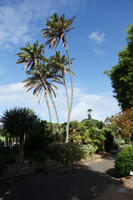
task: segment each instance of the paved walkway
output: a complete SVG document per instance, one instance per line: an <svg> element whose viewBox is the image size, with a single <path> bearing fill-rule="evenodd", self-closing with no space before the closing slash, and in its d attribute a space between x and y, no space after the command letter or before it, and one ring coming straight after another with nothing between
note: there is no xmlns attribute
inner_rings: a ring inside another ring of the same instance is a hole
<svg viewBox="0 0 133 200"><path fill-rule="evenodd" d="M0 184L0 200L133 200L133 192L125 187L123 187L119 184L114 183L114 179L111 177L115 177L116 175L114 168L114 158L103 159L98 156L90 161L84 162L84 166L78 168L73 170L57 170L47 174L37 174L25 177L18 180L11 180L7 182Z"/></svg>

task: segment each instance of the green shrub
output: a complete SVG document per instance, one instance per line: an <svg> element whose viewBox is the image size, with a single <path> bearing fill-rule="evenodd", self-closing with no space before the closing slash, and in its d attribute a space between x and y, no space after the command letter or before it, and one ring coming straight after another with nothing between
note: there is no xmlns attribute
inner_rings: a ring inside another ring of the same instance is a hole
<svg viewBox="0 0 133 200"><path fill-rule="evenodd" d="M96 150L96 148L94 146L90 145L84 145L72 143L60 144L58 144L54 143L49 146L49 151L51 158L56 160L62 163L63 164L67 165L71 164L76 161L78 161L82 159L86 158L93 154Z"/></svg>
<svg viewBox="0 0 133 200"><path fill-rule="evenodd" d="M10 152L10 149L7 147L5 147L4 142L0 140L0 154L3 155L4 155Z"/></svg>
<svg viewBox="0 0 133 200"><path fill-rule="evenodd" d="M39 163L37 163L35 167L35 172L42 172L46 170L45 166Z"/></svg>
<svg viewBox="0 0 133 200"><path fill-rule="evenodd" d="M106 128L107 129L104 129L105 142L104 140L105 151L108 152L113 149L114 149L113 144L114 146L114 136L111 130Z"/></svg>
<svg viewBox="0 0 133 200"><path fill-rule="evenodd" d="M33 159L37 161L43 161L41 162L46 161L47 157L47 156L44 152L36 151L31 154L32 159Z"/></svg>
<svg viewBox="0 0 133 200"><path fill-rule="evenodd" d="M118 143L114 141L114 143L112 145L112 150L117 150L119 148L119 144Z"/></svg>
<svg viewBox="0 0 133 200"><path fill-rule="evenodd" d="M15 154L11 153L9 155L8 153L5 157L6 163L7 165L12 164L14 164L16 160L16 158Z"/></svg>
<svg viewBox="0 0 133 200"><path fill-rule="evenodd" d="M96 153L96 152L98 149L99 148L95 145L91 144L87 144L88 149L89 153L90 157L91 156Z"/></svg>
<svg viewBox="0 0 133 200"><path fill-rule="evenodd" d="M19 150L20 148L18 144L16 144L12 146L12 152L15 154L19 154Z"/></svg>
<svg viewBox="0 0 133 200"><path fill-rule="evenodd" d="M5 167L6 165L6 161L4 156L0 155L0 173L2 173L2 171Z"/></svg>
<svg viewBox="0 0 133 200"><path fill-rule="evenodd" d="M125 142L124 139L120 138L115 138L115 140L118 145L122 145L126 143Z"/></svg>
<svg viewBox="0 0 133 200"><path fill-rule="evenodd" d="M124 149L120 152L118 153L116 158L115 165L116 170L118 171L121 176L126 176L130 175L130 171L133 171L133 147L129 147L125 149Z"/></svg>
<svg viewBox="0 0 133 200"><path fill-rule="evenodd" d="M47 152L48 145L52 142L53 142L53 136L46 135L45 133L38 132L34 132L36 133L33 133L26 138L24 149L25 153L26 156L30 156L31 153L36 151L43 152L45 152L43 151Z"/></svg>
<svg viewBox="0 0 133 200"><path fill-rule="evenodd" d="M129 138L125 138L125 144L129 144L131 141L131 139Z"/></svg>

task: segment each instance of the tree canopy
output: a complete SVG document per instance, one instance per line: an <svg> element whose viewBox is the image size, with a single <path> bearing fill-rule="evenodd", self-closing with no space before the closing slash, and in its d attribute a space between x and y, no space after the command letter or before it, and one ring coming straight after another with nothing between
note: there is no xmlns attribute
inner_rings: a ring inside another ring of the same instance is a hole
<svg viewBox="0 0 133 200"><path fill-rule="evenodd" d="M127 40L128 40L128 44L126 48L122 50L118 53L119 61L117 65L113 67L112 68L110 71L105 71L105 75L106 74L110 77L112 85L112 86L114 89L114 93L115 93L114 97L117 99L119 104L123 111L132 107L133 105L133 56L132 51L133 41L133 37L131 37L131 33L133 32L133 25L130 25L128 31L127 30L128 35Z"/></svg>

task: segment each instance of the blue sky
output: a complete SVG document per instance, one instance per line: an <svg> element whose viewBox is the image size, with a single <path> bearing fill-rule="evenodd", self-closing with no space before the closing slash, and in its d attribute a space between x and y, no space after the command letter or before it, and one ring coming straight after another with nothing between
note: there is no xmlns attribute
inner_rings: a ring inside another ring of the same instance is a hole
<svg viewBox="0 0 133 200"><path fill-rule="evenodd" d="M113 97L113 89L110 80L104 73L104 71L109 69L118 63L117 53L126 45L126 30L129 24L133 24L133 1L131 0L79 0L5 0L0 0L0 80L0 114L1 116L4 110L16 106L26 106L31 108L43 119L48 119L48 114L44 99L42 98L40 105L37 100L31 93L27 93L22 83L25 78L23 69L23 65L16 65L17 56L14 55L19 52L20 47L24 46L28 40L32 43L37 40L42 43L44 42L40 30L45 27L46 19L56 11L59 15L65 12L67 19L73 16L77 16L73 26L79 26L68 34L67 37L70 56L76 60L73 63L72 68L75 74L74 79L74 101L71 120L81 120L87 117L87 111L90 107L93 110L92 117L103 120L107 117L117 113L120 109L117 102ZM57 92L56 104L59 111L60 121L66 121L66 117L67 113L64 89L60 87ZM47 56L56 52L46 49L46 54ZM52 105L51 107L53 121L56 121Z"/></svg>

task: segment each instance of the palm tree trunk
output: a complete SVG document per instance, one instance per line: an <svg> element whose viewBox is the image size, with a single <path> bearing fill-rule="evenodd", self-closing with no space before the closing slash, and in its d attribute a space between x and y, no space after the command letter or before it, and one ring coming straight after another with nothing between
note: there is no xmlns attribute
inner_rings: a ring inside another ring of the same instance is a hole
<svg viewBox="0 0 133 200"><path fill-rule="evenodd" d="M65 45L65 49L66 49L67 56L69 63L70 76L71 84L71 98L70 105L68 111L68 116L67 123L66 134L65 143L69 142L68 141L69 131L69 126L71 114L72 107L73 101L73 84L72 75L71 62L69 57L69 53L67 47L67 45Z"/></svg>
<svg viewBox="0 0 133 200"><path fill-rule="evenodd" d="M51 130L52 134L53 132L53 127L52 123L51 114L50 108L47 97L47 94L45 94L45 97L48 110L49 114L50 124L51 128L50 126Z"/></svg>
<svg viewBox="0 0 133 200"><path fill-rule="evenodd" d="M60 128L60 124L58 114L55 103L52 96L50 92L48 90L48 93L54 108L57 120L59 132L60 134L61 129Z"/></svg>
<svg viewBox="0 0 133 200"><path fill-rule="evenodd" d="M50 128L51 128L51 132L53 133L53 125L52 126L51 111L50 111L50 106L49 107L48 98L47 98L47 91L45 92L45 99L46 99L46 103L48 108L48 112L49 112L49 120L50 120L51 127ZM46 90L46 86L45 86L45 83L40 72L39 69L38 69L38 71L40 75L40 77L43 84L44 90ZM38 68L38 67L37 67Z"/></svg>
<svg viewBox="0 0 133 200"><path fill-rule="evenodd" d="M68 117L69 115L69 97L67 88L66 83L64 76L63 77L63 78L65 90L66 95L67 99L68 113ZM65 143L69 142L68 141L69 129L69 122L67 118L66 132L65 139Z"/></svg>
<svg viewBox="0 0 133 200"><path fill-rule="evenodd" d="M69 109L69 97L67 88L66 83L64 76L63 77L63 78L65 90L66 95L67 99L68 111Z"/></svg>

